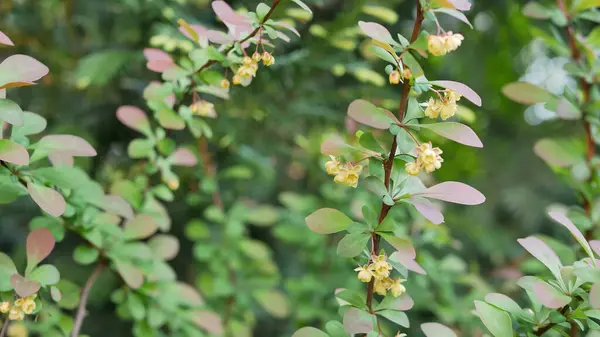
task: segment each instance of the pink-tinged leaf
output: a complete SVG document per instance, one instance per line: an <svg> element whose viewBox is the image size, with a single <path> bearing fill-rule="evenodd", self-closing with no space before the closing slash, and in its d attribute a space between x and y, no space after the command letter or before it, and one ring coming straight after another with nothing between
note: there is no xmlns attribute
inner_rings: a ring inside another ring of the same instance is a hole
<svg viewBox="0 0 600 337"><path fill-rule="evenodd" d="M600 240L592 240L588 242L590 246L596 254L600 256Z"/></svg>
<svg viewBox="0 0 600 337"><path fill-rule="evenodd" d="M30 182L27 186L28 191L31 197L38 206L43 210L49 214L53 216L57 217L61 215L65 212L66 208L66 203L62 195L56 191L54 189L32 183Z"/></svg>
<svg viewBox="0 0 600 337"><path fill-rule="evenodd" d="M394 252L394 253L390 255L389 259L393 261L397 262L403 265L409 270L413 271L419 274L425 275L427 274L425 270L412 258L408 255L406 254L402 254L398 252Z"/></svg>
<svg viewBox="0 0 600 337"><path fill-rule="evenodd" d="M196 39L185 29L185 28L181 26L179 27L179 31L186 37L196 42L200 42L198 40L204 38L206 38L208 30L204 27L200 25L195 24L188 25L188 26L198 37L200 39Z"/></svg>
<svg viewBox="0 0 600 337"><path fill-rule="evenodd" d="M150 215L146 214L138 214L135 218L125 223L124 228L124 238L129 240L130 239L134 240L147 238L151 236L156 232L158 228L156 223Z"/></svg>
<svg viewBox="0 0 600 337"><path fill-rule="evenodd" d="M413 308L414 304L414 300L407 294L409 293L404 293L403 295L397 298L390 299L386 299L386 302L381 304L377 308L376 310L381 310L386 309L402 311L407 311Z"/></svg>
<svg viewBox="0 0 600 337"><path fill-rule="evenodd" d="M74 163L74 157L66 153L56 152L57 153L50 154L48 157L53 167L73 167Z"/></svg>
<svg viewBox="0 0 600 337"><path fill-rule="evenodd" d="M537 237L529 236L529 237L517 240L520 245L522 246L532 255L549 269L555 277L560 278L560 268L562 267L562 263L557 255L547 244Z"/></svg>
<svg viewBox="0 0 600 337"><path fill-rule="evenodd" d="M562 293L558 290L552 286L544 282L539 281L533 285L533 292L537 300L543 305L548 308L557 309L562 307L568 304L571 300L571 298Z"/></svg>
<svg viewBox="0 0 600 337"><path fill-rule="evenodd" d="M369 22L359 21L359 26L363 33L373 39L379 41L394 45L398 44L393 38L389 31L385 27L378 23L374 22Z"/></svg>
<svg viewBox="0 0 600 337"><path fill-rule="evenodd" d="M217 335L221 335L223 332L223 326L222 321L219 315L213 312L209 311L196 311L191 314L191 318L195 325L204 330L210 333Z"/></svg>
<svg viewBox="0 0 600 337"><path fill-rule="evenodd" d="M152 71L160 73L164 72L170 68L174 66L174 62L169 54L161 50L153 48L146 48L143 52L145 57L147 60L147 68Z"/></svg>
<svg viewBox="0 0 600 337"><path fill-rule="evenodd" d="M105 197L103 207L107 212L116 214L126 219L130 220L134 218L134 213L133 209L129 203L125 199L120 196L116 195L107 195Z"/></svg>
<svg viewBox="0 0 600 337"><path fill-rule="evenodd" d="M416 251L410 240L403 238L397 237L393 235L387 234L381 234L385 241L386 241L398 251L396 253L405 257L408 259L416 259Z"/></svg>
<svg viewBox="0 0 600 337"><path fill-rule="evenodd" d="M237 13L224 1L217 0L212 2L212 8L215 13L224 23L236 26L241 25L239 26L244 26L249 24L249 19L242 15Z"/></svg>
<svg viewBox="0 0 600 337"><path fill-rule="evenodd" d="M450 139L462 144L469 146L481 148L483 144L475 132L469 127L463 124L455 122L442 122L440 123L424 124L414 125L416 126L427 129L445 138Z"/></svg>
<svg viewBox="0 0 600 337"><path fill-rule="evenodd" d="M343 326L345 331L352 335L360 333L368 333L373 331L373 316L366 312L356 308L352 307L345 311L343 319Z"/></svg>
<svg viewBox="0 0 600 337"><path fill-rule="evenodd" d="M231 44L234 40L232 37L223 32L215 30L208 30L207 35L208 40L213 43L220 44Z"/></svg>
<svg viewBox="0 0 600 337"><path fill-rule="evenodd" d="M288 37L288 36L283 33L279 31L277 33L278 38L288 43L292 40Z"/></svg>
<svg viewBox="0 0 600 337"><path fill-rule="evenodd" d="M305 220L308 227L314 232L321 234L329 234L339 232L345 230L353 221L339 210L330 208L322 208L307 216Z"/></svg>
<svg viewBox="0 0 600 337"><path fill-rule="evenodd" d="M273 22L272 25L278 26L289 30L299 37L300 37L300 33L296 30L296 28L288 23L280 21L281 22Z"/></svg>
<svg viewBox="0 0 600 337"><path fill-rule="evenodd" d="M592 308L596 309L600 309L600 281L599 281L595 283L594 283L590 291L589 296L589 301Z"/></svg>
<svg viewBox="0 0 600 337"><path fill-rule="evenodd" d="M151 131L150 127L150 123L144 111L137 107L133 106L122 106L118 108L116 113L118 120L125 125L134 130L136 130L144 134L149 134Z"/></svg>
<svg viewBox="0 0 600 337"><path fill-rule="evenodd" d="M471 2L470 4L469 0L446 0L456 9L462 11L467 11L471 9Z"/></svg>
<svg viewBox="0 0 600 337"><path fill-rule="evenodd" d="M514 101L523 104L530 104L543 103L548 102L555 99L554 95L542 88L536 85L526 82L515 82L505 85L502 89L502 91L505 96Z"/></svg>
<svg viewBox="0 0 600 337"><path fill-rule="evenodd" d="M312 327L303 327L295 332L292 336L293 337L329 337L329 335L322 331L316 328Z"/></svg>
<svg viewBox="0 0 600 337"><path fill-rule="evenodd" d="M448 202L466 205L477 205L485 202L486 198L483 194L474 188L466 184L458 182L448 181L450 182L443 182L428 188L421 192L415 194L415 196L420 196L422 197L436 199Z"/></svg>
<svg viewBox="0 0 600 337"><path fill-rule="evenodd" d="M565 120L576 120L581 118L582 114L578 107L572 104L571 102L564 98L563 98L556 104L556 112L558 117Z"/></svg>
<svg viewBox="0 0 600 337"><path fill-rule="evenodd" d="M19 165L27 165L29 162L29 154L27 150L21 145L13 142L7 139L0 139L0 160L14 164Z"/></svg>
<svg viewBox="0 0 600 337"><path fill-rule="evenodd" d="M453 17L465 23L471 27L472 29L473 27L472 25L466 16L461 12L457 10L448 8L440 8L435 10L435 12L439 12L444 13Z"/></svg>
<svg viewBox="0 0 600 337"><path fill-rule="evenodd" d="M60 153L73 156L77 156L88 157L97 155L96 151L87 141L80 137L72 135L49 135L41 138L36 147L39 150L47 151L51 154L56 153Z"/></svg>
<svg viewBox="0 0 600 337"><path fill-rule="evenodd" d="M411 197L409 201L417 210L421 214L429 221L436 225L440 224L444 222L444 217L440 210L432 203L428 200L424 198L415 197Z"/></svg>
<svg viewBox="0 0 600 337"><path fill-rule="evenodd" d="M584 236L580 231L563 212L557 211L552 211L548 213L551 218L568 229L576 240L584 249L588 255L592 260L594 265L596 264L592 250L590 246Z"/></svg>
<svg viewBox="0 0 600 337"><path fill-rule="evenodd" d="M344 141L339 135L332 135L324 141L321 145L321 152L326 155L339 156L343 155L348 146Z"/></svg>
<svg viewBox="0 0 600 337"><path fill-rule="evenodd" d="M115 261L115 267L117 271L126 284L133 289L138 289L143 285L144 281L143 273L139 268L128 263Z"/></svg>
<svg viewBox="0 0 600 337"><path fill-rule="evenodd" d="M439 323L431 322L433 323L422 323L421 328L426 337L457 337L456 333L451 329Z"/></svg>
<svg viewBox="0 0 600 337"><path fill-rule="evenodd" d="M180 298L184 300L188 303L193 306L198 306L204 304L204 300L199 293L196 288L193 287L188 284L181 282L175 282L174 285L178 294Z"/></svg>
<svg viewBox="0 0 600 337"><path fill-rule="evenodd" d="M165 261L171 260L176 257L179 251L180 244L178 239L171 235L156 235L151 238L148 243L149 248L151 249L155 257Z"/></svg>
<svg viewBox="0 0 600 337"><path fill-rule="evenodd" d="M170 162L174 165L178 165L182 166L193 167L197 165L197 158L189 149L185 148L178 148L169 158Z"/></svg>
<svg viewBox="0 0 600 337"><path fill-rule="evenodd" d="M49 69L43 64L30 56L18 54L10 56L1 63L0 64L0 89L14 87L31 85L42 77L49 73Z"/></svg>
<svg viewBox="0 0 600 337"><path fill-rule="evenodd" d="M583 155L576 151L577 147L574 143L564 139L541 139L534 145L534 152L549 165L561 167L568 167L581 162L584 161Z"/></svg>
<svg viewBox="0 0 600 337"><path fill-rule="evenodd" d="M36 293L40 290L41 286L39 282L27 279L18 274L13 274L10 278L10 282L18 296L22 298L29 296Z"/></svg>
<svg viewBox="0 0 600 337"><path fill-rule="evenodd" d="M482 101L480 96L472 89L463 83L452 81L442 80L434 81L430 82L431 84L448 89L452 90L458 93L471 102L478 106L482 106Z"/></svg>
<svg viewBox="0 0 600 337"><path fill-rule="evenodd" d="M27 270L30 271L49 255L52 251L55 245L55 239L50 230L43 228L39 228L30 232L27 237L26 241L27 263Z"/></svg>
<svg viewBox="0 0 600 337"><path fill-rule="evenodd" d="M10 39L6 34L0 31L0 44L11 46L14 46L13 42Z"/></svg>
<svg viewBox="0 0 600 337"><path fill-rule="evenodd" d="M394 123L398 124L400 123L396 117L389 111L377 107L371 103L365 100L357 99L350 104L347 111L348 116L352 118L358 122L371 127L379 129L387 129Z"/></svg>

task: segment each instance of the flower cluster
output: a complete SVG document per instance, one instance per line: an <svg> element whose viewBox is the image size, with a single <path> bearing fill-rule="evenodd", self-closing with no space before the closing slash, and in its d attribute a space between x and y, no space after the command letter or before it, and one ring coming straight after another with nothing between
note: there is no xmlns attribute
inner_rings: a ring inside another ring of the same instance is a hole
<svg viewBox="0 0 600 337"><path fill-rule="evenodd" d="M429 53L435 56L441 56L446 54L457 49L461 45L464 38L462 34L454 34L450 31L446 33L439 35L432 35L434 34L428 36L428 47Z"/></svg>
<svg viewBox="0 0 600 337"><path fill-rule="evenodd" d="M440 168L443 161L443 159L440 155L444 152L437 147L433 148L431 142L427 142L429 143L424 143L418 146L415 150L417 154L417 158L415 161L405 164L405 169L408 174L415 176L419 174L423 168L428 174Z"/></svg>
<svg viewBox="0 0 600 337"><path fill-rule="evenodd" d="M385 296L389 290L393 297L398 297L406 292L406 289L402 283L406 280L400 278L392 279L390 275L392 268L391 264L387 261L387 257L382 254L373 259L369 265L358 267L354 270L358 272L357 276L360 281L367 283L374 279L374 290L377 294Z"/></svg>
<svg viewBox="0 0 600 337"><path fill-rule="evenodd" d="M8 301L0 302L0 313L8 313L9 320L23 320L26 315L30 315L35 311L36 307L35 299L38 295L34 294L24 298L20 298L16 300L12 304Z"/></svg>
<svg viewBox="0 0 600 337"><path fill-rule="evenodd" d="M270 66L275 63L275 59L273 55L266 51L261 55L258 51L251 56L253 57L245 56L243 59L243 64L238 68L236 73L232 79L234 85L239 85L250 80L255 77L258 70L258 62L262 61L265 66Z"/></svg>
<svg viewBox="0 0 600 337"><path fill-rule="evenodd" d="M363 166L350 163L342 164L338 159L333 156L330 156L331 160L326 163L325 166L326 172L330 175L334 175L334 183L341 183L350 187L356 188L358 184L359 176L362 171Z"/></svg>
<svg viewBox="0 0 600 337"><path fill-rule="evenodd" d="M198 116L205 117L216 118L217 116L216 111L214 107L214 104L205 100L201 100L194 103L190 106L190 111L191 109L192 113Z"/></svg>
<svg viewBox="0 0 600 337"><path fill-rule="evenodd" d="M448 119L455 115L458 110L457 100L458 102L461 98L461 95L449 89L444 91L444 97L438 100L435 100L431 97L428 102L424 113L428 117L434 119L440 117L444 120Z"/></svg>

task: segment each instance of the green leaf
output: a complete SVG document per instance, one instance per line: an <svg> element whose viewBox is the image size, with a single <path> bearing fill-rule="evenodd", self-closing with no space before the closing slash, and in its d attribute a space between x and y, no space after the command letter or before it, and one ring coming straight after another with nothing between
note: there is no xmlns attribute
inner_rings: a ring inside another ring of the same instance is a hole
<svg viewBox="0 0 600 337"><path fill-rule="evenodd" d="M0 194L0 204L4 204L11 203L18 199L20 196L27 195L27 190L15 179L13 179L9 176L0 176L0 191L3 191Z"/></svg>
<svg viewBox="0 0 600 337"><path fill-rule="evenodd" d="M343 301L347 302L353 306L362 309L367 309L366 302L366 298L364 293L354 290L346 289L335 294L336 297Z"/></svg>
<svg viewBox="0 0 600 337"><path fill-rule="evenodd" d="M279 218L279 214L276 208L272 206L266 205L262 205L257 207L252 207L247 210L246 217L247 221L252 224L259 226L269 226L274 224Z"/></svg>
<svg viewBox="0 0 600 337"><path fill-rule="evenodd" d="M145 318L146 312L146 307L141 296L133 292L130 292L127 297L127 307L129 310L129 312L134 319L139 321Z"/></svg>
<svg viewBox="0 0 600 337"><path fill-rule="evenodd" d="M75 84L78 89L84 89L90 86L102 86L106 85L120 73L135 57L135 53L127 50L103 50L87 55L81 59L75 70Z"/></svg>
<svg viewBox="0 0 600 337"><path fill-rule="evenodd" d="M58 305L62 308L67 309L74 309L78 306L80 299L80 287L73 283L67 280L62 279L55 287L62 293L62 298L58 301Z"/></svg>
<svg viewBox="0 0 600 337"><path fill-rule="evenodd" d="M373 193L379 198L387 205L390 206L394 205L394 202L387 189L381 179L375 176L370 176L364 180L367 189Z"/></svg>
<svg viewBox="0 0 600 337"><path fill-rule="evenodd" d="M129 143L127 151L130 157L136 159L150 157L154 150L154 141L147 139L134 139Z"/></svg>
<svg viewBox="0 0 600 337"><path fill-rule="evenodd" d="M18 104L10 100L4 98L0 98L0 119L6 122L11 125L20 126L24 124L24 113L21 108Z"/></svg>
<svg viewBox="0 0 600 337"><path fill-rule="evenodd" d="M39 216L32 219L29 224L29 229L32 231L39 228L43 228L47 229L51 232L54 237L56 241L62 241L64 237L65 233L64 223L63 225L62 219L53 217L43 216Z"/></svg>
<svg viewBox="0 0 600 337"><path fill-rule="evenodd" d="M149 237L155 233L158 228L156 223L153 218L149 215L145 214L138 214L135 218L125 223L124 230L124 238L127 240L132 240L143 239Z"/></svg>
<svg viewBox="0 0 600 337"><path fill-rule="evenodd" d="M52 265L48 264L44 264L34 269L29 276L29 279L39 282L43 286L53 285L58 283L60 280L60 274L56 267Z"/></svg>
<svg viewBox="0 0 600 337"><path fill-rule="evenodd" d="M403 238L398 237L388 234L383 234L382 232L381 237L400 252L409 256L415 257L416 253L414 248L410 240Z"/></svg>
<svg viewBox="0 0 600 337"><path fill-rule="evenodd" d="M143 199L142 193L138 187L132 182L128 180L120 180L111 186L111 194L119 195L128 202L136 209L141 207Z"/></svg>
<svg viewBox="0 0 600 337"><path fill-rule="evenodd" d="M9 291L13 289L11 284L10 279L12 275L18 273L18 272L14 263L10 257L4 253L0 252L0 291Z"/></svg>
<svg viewBox="0 0 600 337"><path fill-rule="evenodd" d="M262 290L260 291L255 291L253 294L254 297L261 306L270 314L275 317L279 318L283 318L287 317L290 313L289 303L287 298L284 293L278 290Z"/></svg>
<svg viewBox="0 0 600 337"><path fill-rule="evenodd" d="M305 220L308 227L313 231L320 234L329 234L338 232L346 229L353 221L339 210L330 208L322 208L307 216Z"/></svg>
<svg viewBox="0 0 600 337"><path fill-rule="evenodd" d="M569 167L580 162L584 161L583 145L580 140L565 138L552 139L546 138L538 141L534 147L534 152L550 166Z"/></svg>
<svg viewBox="0 0 600 337"><path fill-rule="evenodd" d="M293 337L330 337L329 335L322 331L313 327L305 327L296 331L292 336Z"/></svg>
<svg viewBox="0 0 600 337"><path fill-rule="evenodd" d="M158 110L157 115L158 121L161 126L167 129L181 130L185 128L185 120L174 112L173 110L166 108Z"/></svg>
<svg viewBox="0 0 600 337"><path fill-rule="evenodd" d="M256 13L260 21L263 21L264 18L271 8L267 5L263 3L259 3L256 9Z"/></svg>
<svg viewBox="0 0 600 337"><path fill-rule="evenodd" d="M82 245L78 245L75 249L73 253L73 259L78 263L82 265L88 265L95 262L99 256L99 251L92 247Z"/></svg>
<svg viewBox="0 0 600 337"><path fill-rule="evenodd" d="M407 328L410 327L410 323L407 316L404 312L395 310L389 310L385 310L377 311L377 315L379 315L397 324Z"/></svg>
<svg viewBox="0 0 600 337"><path fill-rule="evenodd" d="M379 108L366 100L358 99L350 104L347 111L348 116L360 123L378 129L388 129L393 123L398 124L400 123L396 117L389 111Z"/></svg>
<svg viewBox="0 0 600 337"><path fill-rule="evenodd" d="M312 11L305 3L300 0L292 0L292 1L306 11L312 15Z"/></svg>
<svg viewBox="0 0 600 337"><path fill-rule="evenodd" d="M513 337L512 322L510 317L508 313L497 308L484 302L478 301L474 301L477 313L480 318L486 327L494 337Z"/></svg>
<svg viewBox="0 0 600 337"><path fill-rule="evenodd" d="M347 235L338 243L337 252L338 256L350 258L354 257L360 254L365 247L370 238L370 233L360 232L358 233L352 233Z"/></svg>
<svg viewBox="0 0 600 337"><path fill-rule="evenodd" d="M81 187L90 181L89 176L84 171L77 167L45 167L47 168L42 168L32 171L31 174L45 183L49 183L58 187L65 189L76 189Z"/></svg>
<svg viewBox="0 0 600 337"><path fill-rule="evenodd" d="M524 104L529 104L544 103L554 99L554 95L542 88L536 85L526 82L516 82L505 85L502 89L503 94L513 101Z"/></svg>
<svg viewBox="0 0 600 337"><path fill-rule="evenodd" d="M574 1L572 7L572 11L576 13L585 10L596 7L600 7L600 0L577 0L579 1Z"/></svg>
<svg viewBox="0 0 600 337"><path fill-rule="evenodd" d="M393 10L389 8L382 6L363 6L362 11L366 14L370 15L379 19L384 22L390 24L395 24L398 20L398 14Z"/></svg>

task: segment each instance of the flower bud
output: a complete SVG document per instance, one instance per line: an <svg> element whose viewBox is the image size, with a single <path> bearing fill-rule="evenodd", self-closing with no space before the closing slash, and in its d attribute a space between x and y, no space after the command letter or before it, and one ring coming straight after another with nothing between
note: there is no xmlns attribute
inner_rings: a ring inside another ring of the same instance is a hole
<svg viewBox="0 0 600 337"><path fill-rule="evenodd" d="M229 80L225 79L224 79L220 82L220 86L223 88L228 89L230 87L230 83Z"/></svg>
<svg viewBox="0 0 600 337"><path fill-rule="evenodd" d="M389 78L390 85L391 84L399 84L401 80L401 75L399 71L398 70L394 70L390 73Z"/></svg>
<svg viewBox="0 0 600 337"><path fill-rule="evenodd" d="M270 66L274 64L275 63L275 59L273 55L268 52L265 51L262 55L262 60L264 65L266 66Z"/></svg>
<svg viewBox="0 0 600 337"><path fill-rule="evenodd" d="M252 56L252 60L255 62L260 62L262 58L262 55L257 51L255 52L254 52Z"/></svg>
<svg viewBox="0 0 600 337"><path fill-rule="evenodd" d="M429 35L428 38L428 49L429 53L435 56L441 56L446 54L447 52L445 44L445 38L444 36L434 35Z"/></svg>

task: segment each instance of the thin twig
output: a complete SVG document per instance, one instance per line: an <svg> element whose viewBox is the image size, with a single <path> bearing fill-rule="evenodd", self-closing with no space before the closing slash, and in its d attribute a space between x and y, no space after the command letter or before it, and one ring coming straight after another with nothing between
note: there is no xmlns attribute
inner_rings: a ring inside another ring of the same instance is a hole
<svg viewBox="0 0 600 337"><path fill-rule="evenodd" d="M87 310L86 308L89 295L91 289L99 276L105 267L105 262L99 262L96 267L91 274L81 292L80 302L78 308L74 321L74 325L71 333L71 337L78 337L84 320L87 314Z"/></svg>
<svg viewBox="0 0 600 337"><path fill-rule="evenodd" d="M7 332L10 320L9 320L7 316L6 318L3 322L2 329L0 332L0 337L5 337Z"/></svg>

